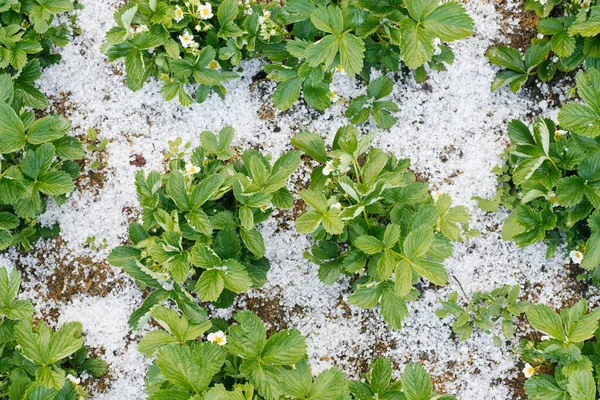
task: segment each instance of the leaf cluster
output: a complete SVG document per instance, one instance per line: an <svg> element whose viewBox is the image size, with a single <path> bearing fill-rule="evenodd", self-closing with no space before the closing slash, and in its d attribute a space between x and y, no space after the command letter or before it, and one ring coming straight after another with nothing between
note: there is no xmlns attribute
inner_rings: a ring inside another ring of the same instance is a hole
<svg viewBox="0 0 600 400"><path fill-rule="evenodd" d="M0 95L0 153L2 157L0 164L0 251L16 244L29 251L32 243L42 237L50 237L58 235L58 225L48 229L39 225L36 218L45 211L47 199L51 198L60 205L66 201L66 196L75 189L73 181L79 174L79 166L75 161L85 156L81 142L77 139L66 135L71 126L70 122L62 116L52 115L37 119L33 112L17 113L6 101L8 97Z"/></svg>
<svg viewBox="0 0 600 400"><path fill-rule="evenodd" d="M264 256L265 250L264 239L255 226L269 217L273 207L290 208L293 203L292 195L285 187L289 177L300 164L300 151L286 152L273 163L258 151L250 149L238 156L230 145L235 134L231 127L226 127L216 135L207 131L200 133L201 146L194 149L189 160L175 158L170 161L167 174L137 172L136 187L142 211L142 223L134 222L129 227L130 246L121 246L114 249L108 257L113 265L121 267L137 281L153 290L129 321L135 329L143 324L143 317L156 305L169 298L177 301L181 309L193 309L197 314L196 320L201 320L204 313L190 292L197 295L199 302L212 302L221 307L229 307L233 302L235 293L242 293L265 284L269 263Z"/></svg>
<svg viewBox="0 0 600 400"><path fill-rule="evenodd" d="M293 139L292 143L322 165L313 169L309 188L298 193L309 208L295 221L298 232L311 234L316 241L305 257L320 266L319 279L328 284L336 282L341 274L357 275L349 301L363 308L372 308L379 305L384 319L394 329L400 329L402 320L409 314L405 303L418 297L418 291L413 287L422 277L437 285L444 286L449 276L442 262L452 254L452 242L461 240L461 230L466 229L469 215L465 206L452 207L451 198L443 193L435 202L426 183L416 181L415 175L408 171L410 160L400 160L378 149L369 149L375 134L359 137L358 131L351 125L337 130L330 152L326 148L323 138L305 131Z"/></svg>
<svg viewBox="0 0 600 400"><path fill-rule="evenodd" d="M459 336L460 340L465 340L472 336L475 326L489 334L498 320L501 320L501 333L507 340L513 336L515 329L512 317L518 317L527 310L528 302L518 301L520 289L518 285L513 286L505 285L488 292L474 292L465 307L459 305L458 292L453 292L446 301L440 301L443 307L435 312L439 318L444 318L449 315L456 317L451 329ZM499 346L503 343L499 336L494 335L494 342Z"/></svg>
<svg viewBox="0 0 600 400"><path fill-rule="evenodd" d="M23 106L35 108L46 108L48 99L33 84L39 78L41 67L57 63L60 59L60 55L51 52L54 46L65 46L69 41L69 28L67 23L57 24L53 23L58 15L81 7L77 1L69 0L5 0L0 3L0 86L4 92L10 87L11 93L10 99L6 100L19 112Z"/></svg>
<svg viewBox="0 0 600 400"><path fill-rule="evenodd" d="M408 68L417 70L417 77L426 79L425 65L438 70L445 70L445 63L453 63L453 53L446 45L437 45L438 41L450 42L470 36L473 31L473 22L460 3L452 1L440 5L436 0L407 0L403 3L389 0L359 0L342 2L326 0L289 0L285 4L230 0L204 2L194 1L135 0L121 7L115 14L115 25L108 33L104 49L110 60L124 59L128 85L131 90L139 90L151 75L165 82L161 93L168 100L178 97L181 104L189 105L193 102L203 102L212 91L223 97L227 93L223 83L238 76L237 72L243 60L264 56L267 62L264 69L269 79L279 82L272 99L278 109L289 109L303 93L304 101L314 108L322 111L331 105L329 84L336 70L360 78L369 83L372 68L384 73L400 71L403 62ZM185 86L191 83L197 86L193 96ZM202 12L209 7L210 13Z"/></svg>
<svg viewBox="0 0 600 400"><path fill-rule="evenodd" d="M537 24L538 36L532 40L532 44L523 54L518 50L505 46L492 47L486 54L491 63L507 69L499 71L492 84L492 91L508 84L513 92L517 92L528 80L532 76L537 76L542 82L547 82L553 79L557 71L568 72L575 70L582 66L586 68L600 68L600 6L595 5L595 1L575 1L551 0L543 3L536 0L527 0L525 10L534 10L541 18Z"/></svg>
<svg viewBox="0 0 600 400"><path fill-rule="evenodd" d="M82 327L78 322L67 323L55 332L43 321L34 324L33 319L34 309L30 301L17 299L21 278L19 272L13 269L10 274L6 268L0 268L0 337L1 391L12 399L27 400L39 399L50 400L87 398L87 394L83 387L69 379L69 375L75 378L84 373L96 378L106 375L107 365L101 360L87 357L87 349L83 346Z"/></svg>
<svg viewBox="0 0 600 400"><path fill-rule="evenodd" d="M515 120L508 124L508 134L511 144L506 157L506 167L502 168L500 179L503 183L501 203L514 209L503 226L503 237L507 240L513 240L518 246L526 246L543 240L549 245L547 256L551 257L559 243L567 242L567 251L581 251L583 255L582 267L593 272L600 263L600 214L596 211L600 203L600 146L597 138L600 134L598 119L600 112L600 74L595 68L577 75L577 90L584 103L568 103L559 110L558 120L562 129L558 129L552 120L539 118L534 121L532 131L522 122Z"/></svg>
<svg viewBox="0 0 600 400"><path fill-rule="evenodd" d="M546 371L548 366L553 368L555 374L551 375L545 373L537 374L526 381L525 388L528 397L533 400L559 399L572 400L594 400L598 398L597 381L600 362L600 346L598 342L600 335L598 331L600 315L600 310L596 309L588 313L588 304L586 300L581 300L573 306L558 313L546 305L533 305L525 312L531 326L545 335L542 341L538 342L523 340L520 345L522 358L533 366L536 370L543 367Z"/></svg>
<svg viewBox="0 0 600 400"><path fill-rule="evenodd" d="M375 359L371 365L371 370L360 380L347 380L344 372L337 368L326 369L314 378L307 360L307 347L305 339L297 330L289 329L274 332L269 335L262 321L250 311L240 311L234 317L235 323L229 326L223 321L215 320L196 324L192 323L176 311L157 306L152 312L152 317L161 325L161 329L150 332L140 342L139 349L149 357L155 357L146 377L146 390L150 400L187 399L195 396L210 400L235 400L239 399L276 400L283 398L307 400L331 399L340 400L384 398L389 399L422 400L428 399L453 400L453 396L441 395L433 391L430 376L420 364L408 364L400 380L393 381L391 362L382 358ZM226 343L222 345L201 339L204 333L218 331L225 336Z"/></svg>
<svg viewBox="0 0 600 400"><path fill-rule="evenodd" d="M392 80L388 77L382 76L370 82L367 88L367 94L359 96L352 100L346 112L346 116L350 119L351 123L356 124L365 123L369 118L372 115L376 123L380 128L389 129L397 122L398 118L390 114L399 111L397 104L392 101L384 99L392 92L393 86Z"/></svg>

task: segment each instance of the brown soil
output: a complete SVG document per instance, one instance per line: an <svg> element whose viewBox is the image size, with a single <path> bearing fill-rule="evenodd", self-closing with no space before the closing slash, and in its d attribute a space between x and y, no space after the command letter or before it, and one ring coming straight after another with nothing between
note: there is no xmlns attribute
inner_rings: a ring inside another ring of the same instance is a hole
<svg viewBox="0 0 600 400"><path fill-rule="evenodd" d="M516 7L512 7L509 9L507 0L497 0L495 5L497 10L502 16L500 23L503 35L510 39L510 46L519 49L524 50L530 46L531 40L537 35L537 26L539 18L535 12L531 11L525 11L524 6L525 2L523 1ZM511 24L513 20L518 20L518 26Z"/></svg>
<svg viewBox="0 0 600 400"><path fill-rule="evenodd" d="M264 322L267 327L267 333L276 332L283 329L287 329L288 325L285 310L281 304L276 289L269 294L270 297L262 297L258 298L245 296L245 305L244 309L252 311ZM258 292L264 295L266 293L261 289L257 289Z"/></svg>
<svg viewBox="0 0 600 400"><path fill-rule="evenodd" d="M90 257L78 257L71 259L60 250L65 244L60 237L55 239L54 252L49 254L48 252L36 254L40 265L44 265L44 258L52 258L57 266L50 274L43 277L36 277L34 271L22 265L17 265L22 272L24 282L39 281L34 288L36 293L44 294L44 299L36 299L36 302L48 303L50 299L53 303L64 304L70 301L76 296L84 295L92 297L99 296L106 296L119 281L115 281L115 270L106 262L98 263ZM58 310L53 308L47 311L46 317L54 321L58 320Z"/></svg>

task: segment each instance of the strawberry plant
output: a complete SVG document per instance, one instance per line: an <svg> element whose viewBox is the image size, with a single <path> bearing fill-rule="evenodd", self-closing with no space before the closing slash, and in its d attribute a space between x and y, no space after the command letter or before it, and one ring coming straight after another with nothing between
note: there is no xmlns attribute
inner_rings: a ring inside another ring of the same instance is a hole
<svg viewBox="0 0 600 400"><path fill-rule="evenodd" d="M6 268L0 268L0 301L1 305L0 324L3 334L0 340L0 360L2 364L0 390L11 399L77 399L88 398L88 394L83 387L79 385L79 376L84 373L95 378L105 375L108 367L102 360L87 357L87 349L83 346L82 327L78 322L67 323L55 332L43 321L34 323L33 319L34 309L30 301L17 299L21 278L19 272L13 269L9 274Z"/></svg>
<svg viewBox="0 0 600 400"><path fill-rule="evenodd" d="M504 285L489 292L474 292L465 307L460 305L458 299L458 292L453 292L446 301L440 301L443 308L436 310L436 315L441 318L451 315L457 318L452 325L453 332L457 334L461 340L465 340L472 336L475 326L489 334L497 321L501 319L501 332L505 339L511 338L514 334L515 329L512 317L519 317L527 308L529 303L518 300L520 290L519 286ZM493 339L496 345L501 346L502 342L501 338L495 335Z"/></svg>
<svg viewBox="0 0 600 400"><path fill-rule="evenodd" d="M360 124L366 122L372 114L377 125L384 129L390 128L397 122L398 118L392 116L391 113L400 111L397 104L392 101L383 99L391 93L393 88L393 83L390 78L383 76L370 82L367 88L367 94L359 96L352 100L345 114L353 124Z"/></svg>
<svg viewBox="0 0 600 400"><path fill-rule="evenodd" d="M252 312L241 311L234 315L235 323L229 326L223 321L217 320L194 323L176 311L156 306L151 315L161 328L148 333L140 342L139 351L154 359L146 375L146 390L149 399L186 398L197 396L207 400L238 399L276 400L281 398L298 399L365 399L380 398L416 400L421 399L452 400L456 397L434 393L429 374L420 364L407 364L400 380L393 381L391 362L382 358L374 359L372 369L359 380L348 381L344 372L337 368L328 369L314 377L307 359L305 338L296 330L288 329L268 334L263 322Z"/></svg>
<svg viewBox="0 0 600 400"><path fill-rule="evenodd" d="M407 0L403 3L367 0L352 2L293 0L280 4L232 0L202 2L198 0L135 0L121 7L115 14L116 26L109 31L104 49L110 60L124 59L128 88L138 91L151 75L163 81L162 95L168 100L177 97L182 104L189 105L193 102L203 102L212 91L221 96L226 95L223 82L236 78L242 60L258 57L266 58L265 73L279 84L273 95L273 103L280 109L290 108L302 94L306 103L320 111L331 105L329 84L336 71L359 77L369 83L372 68L385 72L398 72L402 66L401 61L422 80L426 79L425 64L433 69L445 70L445 63L453 63L453 52L439 41L450 42L470 36L473 30L473 22L460 3L451 1L440 5L438 1ZM195 94L189 93L186 86L191 83L196 85Z"/></svg>
<svg viewBox="0 0 600 400"><path fill-rule="evenodd" d="M58 227L47 228L38 224L36 218L45 211L47 199L51 198L60 205L66 201L66 196L75 189L73 181L79 174L79 166L75 162L83 157L84 153L81 141L65 135L72 124L62 116L47 116L37 120L32 112L25 112L19 115L6 101L7 97L0 97L0 153L2 157L0 172L0 251L14 245L18 245L24 250L28 251L33 243L41 237L49 237L58 235Z"/></svg>
<svg viewBox="0 0 600 400"><path fill-rule="evenodd" d="M461 231L466 231L469 214L464 206L452 207L452 199L446 193L433 200L426 183L417 182L413 173L407 170L410 164L408 159L401 160L378 149L368 150L374 138L374 133L359 138L358 129L347 125L336 132L331 151L327 152L323 139L316 134L305 132L293 139L292 143L322 165L313 170L309 189L301 191L300 196L309 208L295 221L298 232L311 234L316 241L305 257L320 266L319 279L326 283L334 283L342 273L357 276L353 284L354 293L348 298L351 303L367 309L380 305L383 317L393 329L400 329L402 320L408 315L406 301L417 299L419 292L413 287L422 277L437 285L444 286L449 276L442 262L452 255L452 242L461 240Z"/></svg>
<svg viewBox="0 0 600 400"><path fill-rule="evenodd" d="M299 151L288 151L271 164L269 159L256 150L248 150L238 156L230 145L235 135L231 127L225 127L218 136L206 131L200 135L202 146L194 149L188 160L177 157L170 160L167 174L137 172L136 187L142 211L142 223L133 222L128 229L131 245L114 248L108 259L113 265L121 267L136 280L153 290L129 321L137 329L144 321L143 317L148 311L168 298L175 300L181 309L194 309L200 319L204 313L199 302L213 302L218 306L227 307L233 303L234 293L241 293L265 283L270 262L264 257L265 247L262 235L254 226L270 217L272 207L287 208L292 207L293 197L285 187L289 177L300 165ZM197 296L197 301L191 296L191 291Z"/></svg>
<svg viewBox="0 0 600 400"><path fill-rule="evenodd" d="M542 81L546 82L553 79L557 71L567 72L575 70L581 66L588 68L600 68L600 48L598 41L600 30L600 6L595 5L596 1L554 0L545 1L533 0L526 0L525 10L534 10L540 18L537 27L539 33L532 41L532 45L522 54L518 50L505 46L492 47L486 54L491 63L507 69L499 71L491 86L493 91L508 84L513 92L517 92L528 80L532 76L537 76Z"/></svg>
<svg viewBox="0 0 600 400"><path fill-rule="evenodd" d="M52 47L57 46L65 46L69 41L69 28L66 23L58 24L53 23L57 15L73 10L81 6L77 1L69 0L5 0L0 3L0 65L0 86L3 92L10 91L10 98L8 102L19 112L23 106L35 108L45 108L47 104L46 96L34 86L34 82L39 78L41 67L57 63L60 59L60 55L52 53Z"/></svg>
<svg viewBox="0 0 600 400"><path fill-rule="evenodd" d="M429 373L425 369L421 364L407 364L399 380L392 379L392 367L390 361L384 358L375 358L371 364L369 372L363 375L363 380L349 380L348 387L353 398L360 400L365 399L400 399L415 400L419 399L436 400L456 400L455 396L437 393L433 389Z"/></svg>
<svg viewBox="0 0 600 400"><path fill-rule="evenodd" d="M497 201L513 210L503 226L503 237L507 240L513 240L518 246L525 246L541 241L548 243L547 257L552 257L559 243L565 242L574 262L579 263L588 271L594 271L594 280L598 281L597 275L600 262L600 213L596 210L600 205L600 187L598 183L598 175L600 159L600 146L596 138L600 133L600 127L598 123L600 91L600 73L594 69L577 74L577 90L584 103L568 103L557 114L561 130L549 119L537 118L533 125L533 131L520 121L512 121L508 126L508 135L512 142L505 159L506 165L499 171L502 184L499 190L500 195Z"/></svg>
<svg viewBox="0 0 600 400"><path fill-rule="evenodd" d="M526 313L529 322L532 327L544 334L539 342L530 340L522 340L520 346L522 360L527 361L526 368L522 371L528 379L525 384L525 390L529 398L533 400L561 399L570 400L584 399L589 400L598 399L599 393L597 387L600 348L598 342L598 331L600 315L600 308L588 313L588 302L582 299L572 307L557 313L546 305L535 305L529 308Z"/></svg>

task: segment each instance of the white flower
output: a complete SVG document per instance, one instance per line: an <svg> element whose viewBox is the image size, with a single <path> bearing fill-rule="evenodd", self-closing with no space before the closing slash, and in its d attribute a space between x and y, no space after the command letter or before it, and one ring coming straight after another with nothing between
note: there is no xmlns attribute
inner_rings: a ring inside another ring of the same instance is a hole
<svg viewBox="0 0 600 400"><path fill-rule="evenodd" d="M442 192L435 190L434 189L431 193L432 199L433 197L434 202L438 200L441 197L442 193Z"/></svg>
<svg viewBox="0 0 600 400"><path fill-rule="evenodd" d="M258 21L260 25L263 25L266 21L270 19L271 14L270 11L267 10L266 9L261 17L260 15Z"/></svg>
<svg viewBox="0 0 600 400"><path fill-rule="evenodd" d="M194 37L193 35L186 31L184 34L179 36L179 38L183 47L186 48L190 47L194 47L193 45L195 44Z"/></svg>
<svg viewBox="0 0 600 400"><path fill-rule="evenodd" d="M583 253L579 251L575 250L574 250L570 252L570 257L572 261L580 265L583 259Z"/></svg>
<svg viewBox="0 0 600 400"><path fill-rule="evenodd" d="M175 20L176 22L180 22L184 17L184 13L182 9L178 6L175 9Z"/></svg>
<svg viewBox="0 0 600 400"><path fill-rule="evenodd" d="M525 366L522 371L525 377L527 378L531 378L534 374L535 373L535 369L528 363L526 363Z"/></svg>
<svg viewBox="0 0 600 400"><path fill-rule="evenodd" d="M200 24L197 24L194 28L195 30L199 32L199 30L200 32L202 28Z"/></svg>
<svg viewBox="0 0 600 400"><path fill-rule="evenodd" d="M555 131L555 137L558 136L563 136L567 134L567 131L565 130L560 130L560 129Z"/></svg>
<svg viewBox="0 0 600 400"><path fill-rule="evenodd" d="M335 203L330 206L331 209L341 209L341 204L338 202Z"/></svg>
<svg viewBox="0 0 600 400"><path fill-rule="evenodd" d="M216 70L220 70L221 68L220 64L215 60L213 60L209 62L208 67L211 69Z"/></svg>
<svg viewBox="0 0 600 400"><path fill-rule="evenodd" d="M169 279L169 275L166 273L162 272L158 272L157 274L156 272L156 276L159 281L165 281Z"/></svg>
<svg viewBox="0 0 600 400"><path fill-rule="evenodd" d="M208 334L207 339L209 342L213 342L216 343L221 346L225 345L227 343L226 336L223 331L219 331Z"/></svg>
<svg viewBox="0 0 600 400"><path fill-rule="evenodd" d="M549 337L551 336L544 335L542 337L541 335L541 340L544 341L552 339Z"/></svg>
<svg viewBox="0 0 600 400"><path fill-rule="evenodd" d="M344 69L341 64L336 67L335 72L340 73L342 75L346 75L346 73Z"/></svg>
<svg viewBox="0 0 600 400"><path fill-rule="evenodd" d="M136 29L135 33L137 33L135 34L145 32L149 31L148 27L145 25L141 25Z"/></svg>
<svg viewBox="0 0 600 400"><path fill-rule="evenodd" d="M186 172L188 175L192 175L198 173L200 170L200 168L192 164L190 164L186 166Z"/></svg>
<svg viewBox="0 0 600 400"><path fill-rule="evenodd" d="M538 0L538 1L542 6L547 4L547 1L549 0Z"/></svg>
<svg viewBox="0 0 600 400"><path fill-rule="evenodd" d="M542 39L544 38L544 34L540 33L538 33L537 36L538 39Z"/></svg>
<svg viewBox="0 0 600 400"><path fill-rule="evenodd" d="M213 17L212 8L211 4L207 2L203 5L200 5L198 9L200 14L201 19L209 19Z"/></svg>
<svg viewBox="0 0 600 400"><path fill-rule="evenodd" d="M333 102L337 102L339 100L339 96L337 95L335 91L330 91L328 94L328 96L332 103Z"/></svg>
<svg viewBox="0 0 600 400"><path fill-rule="evenodd" d="M556 193L552 192L549 192L546 197L548 201L550 201L553 205L557 203L557 198Z"/></svg>
<svg viewBox="0 0 600 400"><path fill-rule="evenodd" d="M66 378L71 381L74 385L79 385L81 381L80 378L76 378L76 377L70 374L68 374Z"/></svg>
<svg viewBox="0 0 600 400"><path fill-rule="evenodd" d="M327 176L331 174L335 169L335 168L332 161L328 161L324 168L323 169L323 175Z"/></svg>

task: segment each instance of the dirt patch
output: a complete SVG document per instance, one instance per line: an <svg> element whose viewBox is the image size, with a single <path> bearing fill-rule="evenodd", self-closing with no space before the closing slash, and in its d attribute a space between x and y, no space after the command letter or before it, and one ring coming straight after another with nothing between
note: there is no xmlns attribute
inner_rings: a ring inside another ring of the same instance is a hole
<svg viewBox="0 0 600 400"><path fill-rule="evenodd" d="M39 296L32 300L37 303L49 304L53 306L44 308L42 312L43 316L53 321L58 321L58 310L56 305L67 303L77 296L101 297L105 296L117 285L121 283L114 270L106 261L99 262L89 256L71 257L65 243L58 237L54 242L53 249L40 252L35 255L41 268L35 270L17 260L16 264L23 276L23 282L28 283L37 282L29 287L29 291ZM45 259L52 259L53 269L49 270L45 268Z"/></svg>
<svg viewBox="0 0 600 400"><path fill-rule="evenodd" d="M524 50L530 46L531 41L537 34L537 25L540 19L534 11L524 11L525 0L515 4L509 0L496 0L495 7L502 17L500 20L501 30L501 34L510 40L510 46L517 49Z"/></svg>
<svg viewBox="0 0 600 400"><path fill-rule="evenodd" d="M265 291L261 289L256 289L261 295L261 297L251 297L245 296L240 299L245 305L242 309L249 310L255 313L266 325L268 334L284 329L288 329L288 319L285 310L281 304L278 293L281 289L275 288L269 293L269 297L265 297L267 296Z"/></svg>

